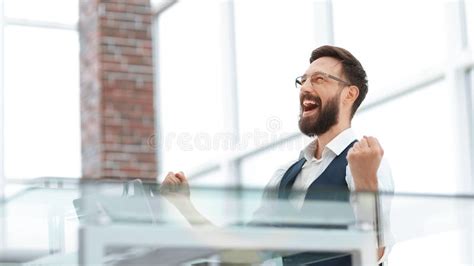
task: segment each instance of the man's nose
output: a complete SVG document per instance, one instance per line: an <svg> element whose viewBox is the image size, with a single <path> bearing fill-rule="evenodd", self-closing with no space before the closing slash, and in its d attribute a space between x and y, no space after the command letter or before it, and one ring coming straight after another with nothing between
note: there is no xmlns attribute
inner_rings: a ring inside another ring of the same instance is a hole
<svg viewBox="0 0 474 266"><path fill-rule="evenodd" d="M313 91L312 85L309 79L308 80L304 80L306 81L301 85L300 90L300 92L301 94L310 93Z"/></svg>

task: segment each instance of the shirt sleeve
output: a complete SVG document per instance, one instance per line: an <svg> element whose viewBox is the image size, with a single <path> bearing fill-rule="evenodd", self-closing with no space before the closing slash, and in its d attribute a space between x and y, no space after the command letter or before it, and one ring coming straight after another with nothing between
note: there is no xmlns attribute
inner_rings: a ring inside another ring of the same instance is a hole
<svg viewBox="0 0 474 266"><path fill-rule="evenodd" d="M386 261L389 253L395 242L393 235L390 228L390 216L391 202L392 198L391 194L394 190L394 184L390 166L386 158L384 156L377 172L378 184L378 190L380 193L377 198L379 221L378 236L378 246L385 247L385 250L383 255L379 261L379 263ZM363 208L361 204L364 204L357 197L357 195L352 194L350 198L350 202L354 211L357 221L362 217L367 217L367 214L363 212L368 210L367 208ZM355 184L349 166L346 167L346 181L350 190L351 191L355 191Z"/></svg>

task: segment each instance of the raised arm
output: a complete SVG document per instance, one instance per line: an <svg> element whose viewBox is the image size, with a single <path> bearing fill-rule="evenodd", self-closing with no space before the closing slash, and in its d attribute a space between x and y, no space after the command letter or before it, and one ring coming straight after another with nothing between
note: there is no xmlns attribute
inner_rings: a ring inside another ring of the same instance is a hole
<svg viewBox="0 0 474 266"><path fill-rule="evenodd" d="M365 191L374 192L378 191L378 179L377 172L381 162L384 152L378 140L374 137L368 137L364 136L361 140L355 143L353 147L349 151L347 157L349 166L352 174L356 191ZM379 247L377 251L379 261L383 256L385 251L385 247Z"/></svg>
<svg viewBox="0 0 474 266"><path fill-rule="evenodd" d="M169 172L160 187L160 194L176 207L191 225L196 226L208 226L218 228L200 213L195 207L190 199L190 191L187 179L183 172L173 173L174 172ZM227 250L219 252L221 262L230 263L238 263L238 265L253 265L261 263L260 253L252 250ZM233 236L226 234L222 236L231 240Z"/></svg>
<svg viewBox="0 0 474 266"><path fill-rule="evenodd" d="M160 194L176 207L179 211L186 219L191 225L204 225L215 226L198 211L192 203L190 199L190 191L188 182L186 177L183 172L173 173L175 172L169 172L162 183L160 187Z"/></svg>

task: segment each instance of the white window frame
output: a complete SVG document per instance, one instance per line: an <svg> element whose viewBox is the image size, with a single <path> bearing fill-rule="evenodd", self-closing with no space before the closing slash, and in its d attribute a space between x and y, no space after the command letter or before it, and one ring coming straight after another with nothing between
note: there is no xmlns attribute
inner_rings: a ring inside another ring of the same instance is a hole
<svg viewBox="0 0 474 266"><path fill-rule="evenodd" d="M448 26L447 36L449 45L445 55L451 59L448 67L436 69L428 73L409 80L404 86L399 87L390 94L367 103L358 112L364 112L425 88L427 86L447 79L448 88L455 88L457 106L459 139L462 143L458 143L458 149L464 154L469 154L469 158L459 161L458 187L468 187L474 191L474 178L473 174L474 164L474 134L472 128L474 124L473 109L473 92L472 85L469 89L468 72L474 65L471 48L473 44L467 44L466 17L463 0L446 3L446 22ZM277 146L294 140L302 135L298 131L288 136L258 147L241 152L235 151L219 162L211 162L188 174L190 179L199 178L219 170L222 175L231 177L229 185L242 186L240 172L241 162L249 157L269 150ZM228 0L222 10L228 19L224 24L227 31L222 33L222 38L226 40L223 44L226 52L226 71L230 74L224 79L227 83L225 95L234 95L238 88L237 79L237 71L235 65L235 41L234 28L235 20L233 6L234 0ZM321 25L324 30L315 30L314 39L320 41L324 39L324 43L334 43L332 0L315 1L315 25ZM238 132L238 108L237 97L226 97L230 107L225 113L226 117L233 124L227 127L232 132ZM160 157L165 155L161 154L159 145L156 150ZM155 23L155 33L158 33L158 24ZM160 110L156 109L157 118L160 114ZM155 84L158 90L159 79ZM466 140L470 141L469 145L465 144ZM178 1L171 1L173 5ZM160 13L156 13L156 18ZM471 100L466 101L467 97Z"/></svg>

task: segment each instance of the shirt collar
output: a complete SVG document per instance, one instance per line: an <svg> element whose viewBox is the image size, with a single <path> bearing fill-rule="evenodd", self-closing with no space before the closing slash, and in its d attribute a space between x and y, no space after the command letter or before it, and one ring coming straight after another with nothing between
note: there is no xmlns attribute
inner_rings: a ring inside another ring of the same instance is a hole
<svg viewBox="0 0 474 266"><path fill-rule="evenodd" d="M356 136L354 132L350 127L340 133L326 145L325 149L327 149L331 151L337 156L342 153L347 146L355 140L356 140ZM317 141L317 136L313 141L306 146L301 152L299 158L304 158L308 161L314 158L314 153L316 149Z"/></svg>

